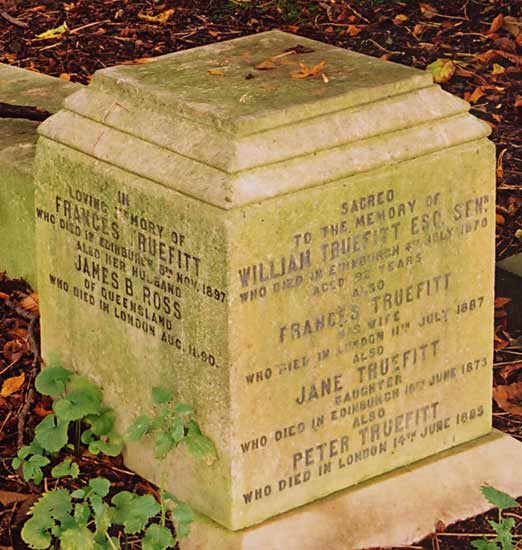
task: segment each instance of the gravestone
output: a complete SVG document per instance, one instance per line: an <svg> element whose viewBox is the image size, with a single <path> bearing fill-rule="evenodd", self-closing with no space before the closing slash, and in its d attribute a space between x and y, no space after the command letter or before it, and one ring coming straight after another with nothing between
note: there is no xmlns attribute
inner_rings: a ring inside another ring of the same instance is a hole
<svg viewBox="0 0 522 550"><path fill-rule="evenodd" d="M36 246L35 239L33 167L38 122L21 118L0 118L0 236L0 272L5 271L12 277L23 277L34 287L36 286ZM55 112L59 109L64 98L78 89L80 85L0 63L0 102L20 106L37 106L50 112Z"/></svg>
<svg viewBox="0 0 522 550"><path fill-rule="evenodd" d="M42 244L38 260L44 356L57 351L65 364L99 382L109 404L117 410L123 430L135 416L151 410L150 388L159 385L172 389L179 400L192 405L204 433L214 441L220 458L210 467L177 450L166 466L167 488L224 527L237 530L487 434L491 428L491 384L494 241L494 146L486 139L490 127L468 114L468 104L439 89L429 74L277 31L273 31L157 58L150 64L110 68L97 72L90 85L67 99L64 109L43 123L37 157L37 231ZM160 481L150 444L130 446L125 463L143 476Z"/></svg>

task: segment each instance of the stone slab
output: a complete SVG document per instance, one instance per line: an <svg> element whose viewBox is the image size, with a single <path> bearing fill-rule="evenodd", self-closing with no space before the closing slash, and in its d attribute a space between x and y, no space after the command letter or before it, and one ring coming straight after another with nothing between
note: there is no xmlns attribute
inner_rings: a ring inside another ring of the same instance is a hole
<svg viewBox="0 0 522 550"><path fill-rule="evenodd" d="M427 84L425 73L367 59L377 81L361 75L361 84L369 85L369 104L355 82L340 75L324 102L311 93L328 84L321 79L296 82L281 68L278 78L296 94L297 110L264 97L252 112L225 102L224 113L179 76L189 54L167 56L136 70L109 69L67 102L67 107L42 125L37 157L37 228L46 247L39 256L43 353L58 352L66 365L95 379L118 414L123 431L135 416L151 411L150 387L162 384L173 390L175 398L192 405L204 432L215 442L220 460L210 466L196 462L181 447L167 462L165 479L169 490L228 528L239 529L487 433L491 428L495 168L494 146L484 138L490 130L467 113L467 106ZM296 44L296 37L277 32L256 35L225 46L235 51L277 55ZM234 151L254 135L263 151L253 165L219 164L207 150ZM129 446L125 463L143 476L160 481L150 443ZM205 85L234 93L238 78L211 78L204 59L222 56L224 45L193 51ZM142 131L144 116L129 106L142 99L152 126L161 130L155 137ZM346 51L312 43L319 57L347 61ZM272 140L288 110L283 155L273 159L281 139ZM340 123L360 116L360 134L347 132ZM432 95L425 112L411 107L419 104L424 89ZM241 130L224 124L235 117L251 121ZM389 126L375 122L393 109L397 112ZM356 57L353 76L364 69L365 58ZM224 123L202 123L209 110ZM198 125L205 126L210 142L201 143ZM250 85L274 77L261 76L245 80ZM263 131L248 124L263 120ZM171 115L172 127L162 124Z"/></svg>
<svg viewBox="0 0 522 550"><path fill-rule="evenodd" d="M23 278L36 288L36 248L34 232L34 203L33 164L38 123L33 121L22 119L0 119L0 235L0 271L7 271L10 276ZM11 104L37 106L51 112L57 111L66 96L79 89L80 85L71 83L27 70L0 64L0 101Z"/></svg>
<svg viewBox="0 0 522 550"><path fill-rule="evenodd" d="M519 276L522 277L522 253L519 253L504 259L497 263L498 267L504 270Z"/></svg>
<svg viewBox="0 0 522 550"><path fill-rule="evenodd" d="M480 485L487 484L515 496L522 495L522 479L518 468L522 461L522 443L500 432L495 431L472 442L395 471L292 511L244 531L231 532L201 516L197 516L188 539L180 541L180 550L352 550L374 547L393 547L411 544L420 540L435 530L436 522L441 521L446 525L482 513L492 507L480 493Z"/></svg>

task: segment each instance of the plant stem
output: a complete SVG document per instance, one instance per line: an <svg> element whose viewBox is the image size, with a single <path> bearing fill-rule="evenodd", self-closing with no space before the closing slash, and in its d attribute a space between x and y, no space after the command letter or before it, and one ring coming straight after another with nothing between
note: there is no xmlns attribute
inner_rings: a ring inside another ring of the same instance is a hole
<svg viewBox="0 0 522 550"><path fill-rule="evenodd" d="M117 549L112 540L110 536L107 531L105 531L105 535L110 545L113 550L117 550Z"/></svg>
<svg viewBox="0 0 522 550"><path fill-rule="evenodd" d="M81 421L76 419L75 424L75 439L74 437L75 454L77 458L80 458L81 452L80 448L81 426Z"/></svg>
<svg viewBox="0 0 522 550"><path fill-rule="evenodd" d="M161 460L160 475L160 496L161 518L161 526L165 527L166 521L166 514L164 497L165 473L165 460Z"/></svg>

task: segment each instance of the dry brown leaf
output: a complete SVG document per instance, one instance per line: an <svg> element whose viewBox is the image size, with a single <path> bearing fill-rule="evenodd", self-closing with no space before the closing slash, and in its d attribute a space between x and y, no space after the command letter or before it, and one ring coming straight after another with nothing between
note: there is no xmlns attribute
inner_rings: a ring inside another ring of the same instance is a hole
<svg viewBox="0 0 522 550"><path fill-rule="evenodd" d="M53 413L52 409L46 409L42 402L40 401L33 407L33 411L32 412L43 418Z"/></svg>
<svg viewBox="0 0 522 550"><path fill-rule="evenodd" d="M496 336L494 340L494 350L496 351L500 351L508 346L509 346L509 341L503 339L497 336Z"/></svg>
<svg viewBox="0 0 522 550"><path fill-rule="evenodd" d="M507 151L507 148L504 148L500 153L497 160L496 174L499 179L502 179L504 175L503 162L504 157Z"/></svg>
<svg viewBox="0 0 522 550"><path fill-rule="evenodd" d="M398 14L393 18L393 22L396 24L401 24L407 21L408 21L409 17L407 15L403 14Z"/></svg>
<svg viewBox="0 0 522 550"><path fill-rule="evenodd" d="M68 73L61 73L58 78L61 80L70 81L71 77L72 76Z"/></svg>
<svg viewBox="0 0 522 550"><path fill-rule="evenodd" d="M503 57L516 64L522 65L522 56L513 54L505 51L499 50L495 50L495 51L499 56Z"/></svg>
<svg viewBox="0 0 522 550"><path fill-rule="evenodd" d="M317 76L321 74L322 70L326 64L325 60L311 67L310 67L300 62L301 71L295 71L291 73L291 78L299 80L300 79L304 79Z"/></svg>
<svg viewBox="0 0 522 550"><path fill-rule="evenodd" d="M39 297L37 293L32 293L27 296L20 302L20 306L24 309L31 312L35 314L39 314Z"/></svg>
<svg viewBox="0 0 522 550"><path fill-rule="evenodd" d="M220 32L216 31L214 31L209 29L208 28L207 33L214 38L218 38L220 36Z"/></svg>
<svg viewBox="0 0 522 550"><path fill-rule="evenodd" d="M514 41L509 38L505 37L500 37L493 42L495 49L503 50L508 52L515 53L516 53L516 45Z"/></svg>
<svg viewBox="0 0 522 550"><path fill-rule="evenodd" d="M423 16L429 19L437 15L438 15L435 9L430 5L426 3L420 3L419 5L421 12Z"/></svg>
<svg viewBox="0 0 522 550"><path fill-rule="evenodd" d="M522 96L518 96L515 101L514 104L514 106L518 108L518 107L522 107Z"/></svg>
<svg viewBox="0 0 522 550"><path fill-rule="evenodd" d="M502 410L518 415L522 415L522 381L507 385L498 385L493 388L493 397L497 404Z"/></svg>
<svg viewBox="0 0 522 550"><path fill-rule="evenodd" d="M416 37L420 37L424 31L425 29L425 25L420 24L416 24L413 28L413 35Z"/></svg>
<svg viewBox="0 0 522 550"><path fill-rule="evenodd" d="M153 16L145 14L141 12L138 14L138 18L145 21L153 23L165 24L175 12L175 9L169 9L157 15Z"/></svg>
<svg viewBox="0 0 522 550"><path fill-rule="evenodd" d="M511 298L505 297L498 297L494 299L496 300L495 301L494 305L496 309L504 307L506 305L512 301Z"/></svg>
<svg viewBox="0 0 522 550"><path fill-rule="evenodd" d="M493 34L495 33L502 28L504 22L504 18L503 14L500 14L496 16L492 22L488 31L488 34Z"/></svg>
<svg viewBox="0 0 522 550"><path fill-rule="evenodd" d="M5 293L1 292L0 293L0 299L4 299L5 300L9 299L9 295Z"/></svg>
<svg viewBox="0 0 522 550"><path fill-rule="evenodd" d="M522 34L522 18L517 18L510 16L506 16L503 20L503 28L509 32L514 36L517 37Z"/></svg>
<svg viewBox="0 0 522 550"><path fill-rule="evenodd" d="M499 373L503 380L506 381L512 374L521 370L522 370L522 361L518 361L520 362L509 363L511 364L502 365L499 369Z"/></svg>
<svg viewBox="0 0 522 550"><path fill-rule="evenodd" d="M119 64L124 65L145 64L147 64L156 61L156 58L148 57L144 57L146 58L139 58L137 59L124 61L119 63Z"/></svg>
<svg viewBox="0 0 522 550"><path fill-rule="evenodd" d="M268 58L255 65L255 69L260 70L272 70L277 68L277 66L272 59Z"/></svg>
<svg viewBox="0 0 522 550"><path fill-rule="evenodd" d="M23 385L25 381L25 375L23 372L21 375L9 378L5 380L0 391L0 395L3 397L7 397L18 391Z"/></svg>
<svg viewBox="0 0 522 550"><path fill-rule="evenodd" d="M483 87L479 86L478 86L469 97L468 100L471 103L475 103L479 100L485 95L485 91Z"/></svg>
<svg viewBox="0 0 522 550"><path fill-rule="evenodd" d="M496 63L494 63L493 66L492 75L494 75L503 74L505 71L505 67Z"/></svg>
<svg viewBox="0 0 522 550"><path fill-rule="evenodd" d="M499 225L503 225L505 223L505 219L502 215L497 213L496 216L496 224Z"/></svg>
<svg viewBox="0 0 522 550"><path fill-rule="evenodd" d="M6 491L0 490L0 502L3 506L7 506L18 502L22 502L26 500L31 497L31 494L23 494L16 492Z"/></svg>
<svg viewBox="0 0 522 550"><path fill-rule="evenodd" d="M359 26L355 25L349 25L347 28L347 32L349 36L354 37L358 36L362 30L363 29Z"/></svg>
<svg viewBox="0 0 522 550"><path fill-rule="evenodd" d="M210 76L220 77L224 77L225 75L223 71L224 70L216 69L210 69L207 71Z"/></svg>

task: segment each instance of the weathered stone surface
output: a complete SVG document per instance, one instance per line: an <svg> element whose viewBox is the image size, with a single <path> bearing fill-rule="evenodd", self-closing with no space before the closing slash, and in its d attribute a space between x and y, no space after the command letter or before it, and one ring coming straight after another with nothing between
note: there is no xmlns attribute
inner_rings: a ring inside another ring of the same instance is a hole
<svg viewBox="0 0 522 550"><path fill-rule="evenodd" d="M522 494L522 483L518 468L522 458L522 445L514 439L498 432L494 432L473 442L395 471L300 508L244 531L231 532L201 516L197 517L188 539L181 541L181 550L353 550L362 548L399 546L411 544L433 532L438 521L446 525L484 512L492 507L480 493L480 485L487 484L516 496Z"/></svg>
<svg viewBox="0 0 522 550"><path fill-rule="evenodd" d="M146 66L105 69L96 75L91 86L69 98L65 109L44 123L38 154L38 232L49 247L39 258L44 355L56 350L67 365L90 375L103 386L108 402L119 412L123 429L135 416L151 409L150 387L162 384L174 390L177 398L193 405L202 426L218 447L219 461L209 468L178 450L165 467L168 488L223 525L239 529L487 433L490 429L494 238L494 146L485 139L490 129L467 113L467 105L432 85L427 74L275 31L164 57ZM160 481L149 444L130 447L125 461L140 474ZM266 57L279 56L299 43L315 52L284 57L286 63L272 71L256 71L252 66ZM293 80L289 75L302 62L310 66L325 60L328 79ZM226 75L220 79L207 73L219 64Z"/></svg>
<svg viewBox="0 0 522 550"><path fill-rule="evenodd" d="M22 119L0 119L0 235L0 271L7 271L11 276L22 277L35 287L36 284L36 269L34 223L34 191L32 171L38 123ZM12 104L38 106L51 112L58 110L65 96L78 89L79 85L72 84L61 80L22 69L0 64L0 101Z"/></svg>
<svg viewBox="0 0 522 550"><path fill-rule="evenodd" d="M516 254L509 257L499 262L498 261L498 266L503 269L509 272L522 277L522 254Z"/></svg>

